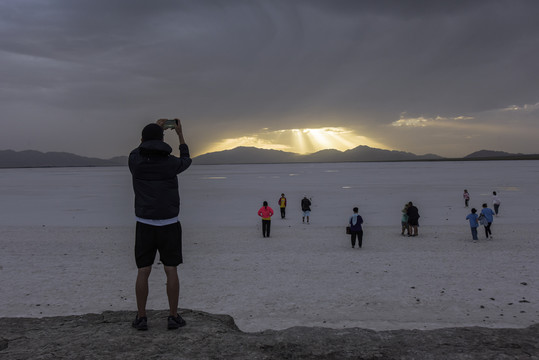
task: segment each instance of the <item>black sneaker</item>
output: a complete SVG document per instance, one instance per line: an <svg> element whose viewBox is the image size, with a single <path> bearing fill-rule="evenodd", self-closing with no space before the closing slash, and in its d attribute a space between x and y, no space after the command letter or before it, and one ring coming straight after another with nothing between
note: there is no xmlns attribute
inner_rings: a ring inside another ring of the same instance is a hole
<svg viewBox="0 0 539 360"><path fill-rule="evenodd" d="M139 318L138 316L138 314L136 318L132 323L132 327L136 328L138 330L148 330L147 319L147 317L143 317Z"/></svg>
<svg viewBox="0 0 539 360"><path fill-rule="evenodd" d="M177 329L177 328L185 326L186 324L185 320L179 315L175 316L177 317L172 316L168 316L168 329Z"/></svg>

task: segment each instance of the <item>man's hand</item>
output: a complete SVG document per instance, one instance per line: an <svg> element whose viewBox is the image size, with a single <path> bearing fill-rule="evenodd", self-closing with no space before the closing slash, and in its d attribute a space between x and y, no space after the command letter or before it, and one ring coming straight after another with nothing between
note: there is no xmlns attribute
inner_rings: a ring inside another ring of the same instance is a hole
<svg viewBox="0 0 539 360"><path fill-rule="evenodd" d="M181 135L182 133L182 129L181 120L176 118L177 119L173 119L177 121L177 126L176 124L175 130L178 135Z"/></svg>
<svg viewBox="0 0 539 360"><path fill-rule="evenodd" d="M173 120L177 120L177 124L174 129L176 133L178 136L180 144L185 144L185 139L184 141L182 127L180 119L177 118ZM156 122L159 126L164 127L165 123L168 120L166 119L158 119Z"/></svg>
<svg viewBox="0 0 539 360"><path fill-rule="evenodd" d="M184 140L182 128L181 121L181 120L177 118L174 120L177 120L177 124L175 128L175 130L178 136L180 144L185 144L185 140Z"/></svg>

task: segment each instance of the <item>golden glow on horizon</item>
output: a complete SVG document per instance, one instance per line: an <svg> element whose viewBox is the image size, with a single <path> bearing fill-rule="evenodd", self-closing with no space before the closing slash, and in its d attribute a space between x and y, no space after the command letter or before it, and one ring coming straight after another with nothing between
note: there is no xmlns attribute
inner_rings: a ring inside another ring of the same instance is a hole
<svg viewBox="0 0 539 360"><path fill-rule="evenodd" d="M341 127L327 127L314 129L309 128L303 129L290 129L271 131L268 129L263 129L257 134L252 134L235 138L224 139L210 146L204 153L228 150L241 146L265 149L280 150L302 154L307 154L326 149L334 149L342 151L348 150L356 147L360 145L365 145L378 148L387 148L383 145L371 140L366 137L357 135L351 130Z"/></svg>

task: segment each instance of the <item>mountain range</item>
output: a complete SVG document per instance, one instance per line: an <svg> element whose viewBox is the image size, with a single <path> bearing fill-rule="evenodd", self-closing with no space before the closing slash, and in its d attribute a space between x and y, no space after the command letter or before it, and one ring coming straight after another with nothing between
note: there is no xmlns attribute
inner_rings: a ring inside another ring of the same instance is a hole
<svg viewBox="0 0 539 360"><path fill-rule="evenodd" d="M539 159L539 154L524 154L520 153L514 154L501 151L481 150L470 154L463 158L464 160L469 159L473 160L480 159L494 159L492 160L503 159L508 160L515 159L519 159L523 160L530 159Z"/></svg>
<svg viewBox="0 0 539 360"><path fill-rule="evenodd" d="M356 148L344 151L340 151L333 149L322 150L311 154L303 155L295 153L276 150L268 150L250 147L238 147L234 149L204 154L196 157L192 160L197 164L229 164L252 163L286 163L309 162L350 162L373 161L402 161L425 160L442 160L443 158L435 154L417 155L407 152L377 149L366 146L358 146Z"/></svg>
<svg viewBox="0 0 539 360"><path fill-rule="evenodd" d="M273 163L323 162L366 162L403 161L432 161L455 160L497 160L530 159L539 160L539 154L514 154L500 151L482 150L472 153L462 158L445 158L435 154L418 155L408 152L372 148L364 145L345 151L339 151L334 149L322 150L312 154L302 155L295 153L273 150L268 150L251 147L239 147L229 150L209 153L198 156L193 159L194 163L203 165L216 164Z"/></svg>
<svg viewBox="0 0 539 360"><path fill-rule="evenodd" d="M342 151L331 149L319 151L315 153L305 155L277 150L269 150L252 147L238 147L234 149L204 154L193 158L193 163L198 165L223 164L276 163L354 162L413 161L473 160L504 160L527 159L539 160L539 154L514 154L500 151L482 150L473 153L461 158L446 158L433 154L418 155L408 152L378 149L365 146L359 146L353 149ZM41 152L33 150L20 151L6 150L0 150L0 168L63 167L86 167L127 166L127 156L121 156L105 159L86 157L64 152Z"/></svg>
<svg viewBox="0 0 539 360"><path fill-rule="evenodd" d="M47 152L45 153L33 150L18 151L8 150L0 150L0 168L20 168L43 167L91 167L114 166L120 166L127 165L127 156L121 156L108 159L103 159L81 156L65 152Z"/></svg>

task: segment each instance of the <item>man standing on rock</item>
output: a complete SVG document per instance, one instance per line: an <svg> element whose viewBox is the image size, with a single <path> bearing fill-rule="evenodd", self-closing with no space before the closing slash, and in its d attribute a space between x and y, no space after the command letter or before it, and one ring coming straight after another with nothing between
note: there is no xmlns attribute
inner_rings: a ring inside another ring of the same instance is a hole
<svg viewBox="0 0 539 360"><path fill-rule="evenodd" d="M136 232L135 249L135 255L138 273L135 287L138 313L131 326L139 330L148 330L146 304L149 291L148 281L157 251L163 264L167 279L166 290L168 298L170 313L168 317L168 329L176 329L186 324L178 312L179 291L180 287L177 266L183 262L182 253L182 230L179 218L180 201L177 175L185 170L190 166L192 161L183 136L181 122L176 118L174 129L179 139L180 158L171 155L172 148L162 140L166 119L161 119L154 123L145 126L142 132L141 144L129 154L129 168L131 172L135 197Z"/></svg>

